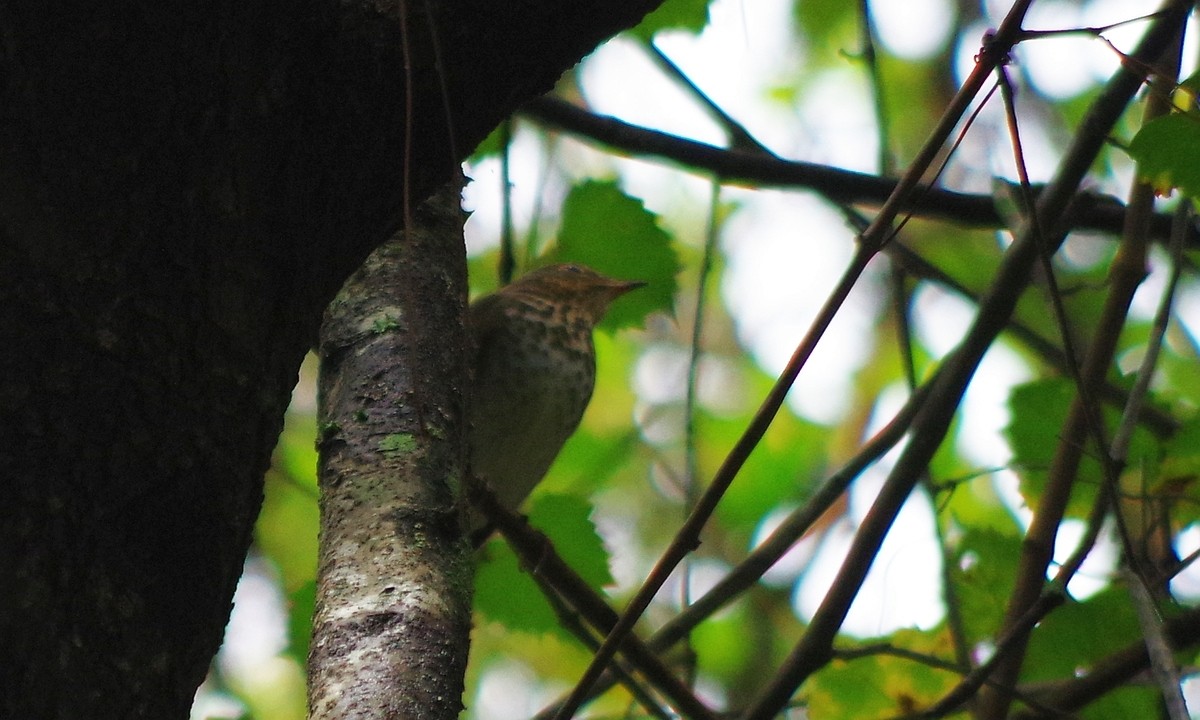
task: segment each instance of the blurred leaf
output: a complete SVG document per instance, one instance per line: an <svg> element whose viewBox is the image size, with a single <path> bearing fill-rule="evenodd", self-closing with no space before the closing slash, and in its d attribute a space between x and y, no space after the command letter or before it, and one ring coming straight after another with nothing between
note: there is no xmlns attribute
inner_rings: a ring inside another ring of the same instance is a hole
<svg viewBox="0 0 1200 720"><path fill-rule="evenodd" d="M651 12L636 26L630 32L649 41L657 32L664 30L685 30L697 35L707 24L709 19L708 0L667 0Z"/></svg>
<svg viewBox="0 0 1200 720"><path fill-rule="evenodd" d="M951 486L944 493L939 493L935 504L946 511L956 524L975 530L984 530L1008 536L1018 536L1023 530L997 492L993 478L990 472L972 477L955 479Z"/></svg>
<svg viewBox="0 0 1200 720"><path fill-rule="evenodd" d="M537 585L519 565L518 558L503 540L492 540L481 552L481 561L476 570L475 606L482 614L512 630L536 634L550 632L566 635L566 631L558 626L557 616ZM531 523L549 537L558 552L569 565L596 589L611 582L606 551L589 518L591 506L575 496L543 494L533 500L529 515Z"/></svg>
<svg viewBox="0 0 1200 720"><path fill-rule="evenodd" d="M1191 75L1179 83L1178 89L1186 92L1194 98L1200 97L1200 72L1196 72Z"/></svg>
<svg viewBox="0 0 1200 720"><path fill-rule="evenodd" d="M823 482L828 471L826 464L826 447L830 434L827 428L806 421L785 410L778 415L727 492L718 510L719 517L732 529L751 534L764 516L783 502L799 502L810 496L811 492ZM738 418L718 420L702 412L699 435L721 452L714 454L702 470L702 478L706 481L715 473L729 448L733 446L745 424L744 419Z"/></svg>
<svg viewBox="0 0 1200 720"><path fill-rule="evenodd" d="M265 477L263 502L255 528L255 542L280 572L285 592L301 587L315 578L317 558L317 537L319 521L319 510L317 505L316 468L317 455L314 442L317 432L315 416L312 412L293 411L286 413L284 428L273 456L273 464Z"/></svg>
<svg viewBox="0 0 1200 720"><path fill-rule="evenodd" d="M1200 372L1196 372L1197 362L1195 358L1181 356L1168 350L1160 355L1158 366L1158 372L1163 381L1161 391L1167 400L1182 405L1190 410L1200 406Z"/></svg>
<svg viewBox="0 0 1200 720"><path fill-rule="evenodd" d="M969 528L964 533L956 548L955 561L950 574L955 580L960 612L968 640L973 643L992 639L999 628L1017 569L1020 555L1020 536L1016 534L1000 533L988 528Z"/></svg>
<svg viewBox="0 0 1200 720"><path fill-rule="evenodd" d="M1196 416L1185 423L1178 430L1163 446L1164 457L1161 464L1160 473L1164 479L1177 476L1200 474L1200 416Z"/></svg>
<svg viewBox="0 0 1200 720"><path fill-rule="evenodd" d="M1131 141L1128 149L1131 156L1138 161L1138 171L1140 176L1162 192L1178 186L1189 197L1195 198L1200 196L1200 115L1176 113L1154 119L1146 124Z"/></svg>
<svg viewBox="0 0 1200 720"><path fill-rule="evenodd" d="M809 717L833 720L879 717L887 717L898 714L894 705L887 697L883 685L887 674L878 655L850 661L835 660L818 672L805 684L803 696Z"/></svg>
<svg viewBox="0 0 1200 720"><path fill-rule="evenodd" d="M1088 667L1096 661L1142 636L1125 588L1113 586L1082 602L1070 602L1046 616L1031 637L1026 662L1022 671L1022 680L1033 681L1071 678L1076 676L1079 668Z"/></svg>
<svg viewBox="0 0 1200 720"><path fill-rule="evenodd" d="M490 542L480 551L481 561L476 568L474 601L476 610L488 618L503 625L511 630L532 633L565 633L558 627L556 615L533 580L520 569L518 560L506 542L497 539Z"/></svg>
<svg viewBox="0 0 1200 720"><path fill-rule="evenodd" d="M1200 503L1196 503L1197 487L1200 483L1200 415L1187 422L1164 444L1163 455L1152 491L1156 497L1171 500L1175 526L1181 527L1200 519Z"/></svg>
<svg viewBox="0 0 1200 720"><path fill-rule="evenodd" d="M1036 507L1045 488L1048 468L1062 439L1062 432L1075 392L1072 382L1059 378L1048 378L1025 383L1014 388L1009 399L1011 418L1005 429L1013 454L1013 460L1021 478L1021 492L1029 506ZM1100 478L1099 465L1086 454L1081 463L1068 508L1068 514L1078 517L1085 516L1093 503Z"/></svg>
<svg viewBox="0 0 1200 720"><path fill-rule="evenodd" d="M1151 684L1147 683L1139 686L1121 686L1104 695L1098 700L1085 707L1077 716L1088 720L1123 720L1127 718L1152 718L1161 716L1161 695Z"/></svg>
<svg viewBox="0 0 1200 720"><path fill-rule="evenodd" d="M499 155L503 148L503 140L505 133L505 124L512 121L505 120L488 134L482 142L477 146L468 159L467 163L476 164L490 157Z"/></svg>
<svg viewBox="0 0 1200 720"><path fill-rule="evenodd" d="M306 665L311 638L312 620L315 607L315 592L316 584L314 580L287 593L287 628L288 644L287 651L302 667Z"/></svg>
<svg viewBox="0 0 1200 720"><path fill-rule="evenodd" d="M676 288L675 275L680 271L680 264L669 234L659 226L657 216L646 209L641 200L629 197L612 182L588 181L574 187L564 202L562 213L562 223L557 245L546 260L550 262L579 262L611 277L645 281L647 286L626 295L614 304L601 327L612 329L641 324L648 313L658 310L668 310L672 307Z"/></svg>
<svg viewBox="0 0 1200 720"><path fill-rule="evenodd" d="M926 261L967 289L978 294L982 292L996 275L1002 256L994 233L970 231L959 228L948 228L914 220L916 224L911 235L912 241L907 244Z"/></svg>
<svg viewBox="0 0 1200 720"><path fill-rule="evenodd" d="M836 660L819 672L805 685L809 717L854 720L859 718L909 716L931 705L953 686L958 678L956 674L905 658L884 654L874 654L848 661ZM890 644L927 655L949 659L949 648L943 632L929 633L906 630L885 638Z"/></svg>
<svg viewBox="0 0 1200 720"><path fill-rule="evenodd" d="M749 610L746 603L740 603L731 610L718 615L698 626L690 636L693 648L697 655L697 665L707 674L715 674L729 678L735 678L738 674L751 660L751 655L760 651L753 644L746 642L746 629L748 621L744 616Z"/></svg>
<svg viewBox="0 0 1200 720"><path fill-rule="evenodd" d="M317 538L319 523L319 511L315 497L309 491L281 473L270 471L266 477L263 504L255 528L255 541L260 550L269 558L279 571L285 589L297 588L315 578L318 551Z"/></svg>
<svg viewBox="0 0 1200 720"><path fill-rule="evenodd" d="M803 0L794 4L795 17L807 38L814 46L822 51L822 56L816 59L822 64L831 59L840 57L841 53L848 50L853 51L857 49L858 5L840 0Z"/></svg>
<svg viewBox="0 0 1200 720"><path fill-rule="evenodd" d="M603 544L590 519L591 505L577 496L561 494L542 494L534 498L528 513L532 524L549 537L560 555L585 580L597 590L613 581L608 566L608 556Z"/></svg>
<svg viewBox="0 0 1200 720"><path fill-rule="evenodd" d="M314 499L317 485L316 474L318 455L314 440L317 436L317 426L315 413L302 413L289 411L285 419L285 426L276 449L275 460L291 479L300 485L311 489Z"/></svg>

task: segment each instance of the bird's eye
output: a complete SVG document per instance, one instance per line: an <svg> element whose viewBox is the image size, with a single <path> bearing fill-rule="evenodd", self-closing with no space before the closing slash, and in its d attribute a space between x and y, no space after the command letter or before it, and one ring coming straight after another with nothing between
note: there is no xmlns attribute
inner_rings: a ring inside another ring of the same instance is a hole
<svg viewBox="0 0 1200 720"><path fill-rule="evenodd" d="M583 272L581 267L577 265L573 264L568 264L564 266L564 270L572 273L579 274Z"/></svg>

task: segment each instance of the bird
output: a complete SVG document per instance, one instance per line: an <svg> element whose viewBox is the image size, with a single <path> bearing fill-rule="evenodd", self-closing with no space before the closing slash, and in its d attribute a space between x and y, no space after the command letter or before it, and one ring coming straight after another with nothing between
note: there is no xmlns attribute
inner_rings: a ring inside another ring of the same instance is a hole
<svg viewBox="0 0 1200 720"><path fill-rule="evenodd" d="M468 445L471 474L488 485L501 505L515 511L538 484L580 422L594 390L596 366L593 332L614 300L646 283L609 278L581 264L554 264L530 272L505 287L474 302L469 311L473 376L468 405ZM491 529L477 512L468 513L467 526L478 545Z"/></svg>

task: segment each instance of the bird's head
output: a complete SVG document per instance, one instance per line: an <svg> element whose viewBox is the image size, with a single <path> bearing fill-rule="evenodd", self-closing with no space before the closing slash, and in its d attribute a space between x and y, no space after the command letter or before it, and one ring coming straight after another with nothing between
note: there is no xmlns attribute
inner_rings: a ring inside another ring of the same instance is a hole
<svg viewBox="0 0 1200 720"><path fill-rule="evenodd" d="M645 282L612 279L580 264L567 263L547 266L528 273L507 287L502 292L530 296L549 301L583 314L593 326L602 319L610 304L625 293L644 286Z"/></svg>

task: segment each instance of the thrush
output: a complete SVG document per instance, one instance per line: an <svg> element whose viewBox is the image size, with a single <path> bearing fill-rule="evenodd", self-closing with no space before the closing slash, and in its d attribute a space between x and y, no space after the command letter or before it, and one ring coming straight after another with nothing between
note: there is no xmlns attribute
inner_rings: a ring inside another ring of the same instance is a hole
<svg viewBox="0 0 1200 720"><path fill-rule="evenodd" d="M506 287L477 301L470 307L474 375L469 408L469 447L472 473L487 482L502 505L515 510L542 479L571 434L576 430L593 393L596 369L593 331L615 299L645 283L612 279L579 264L560 264L532 271ZM478 541L483 522L473 517L469 522Z"/></svg>

